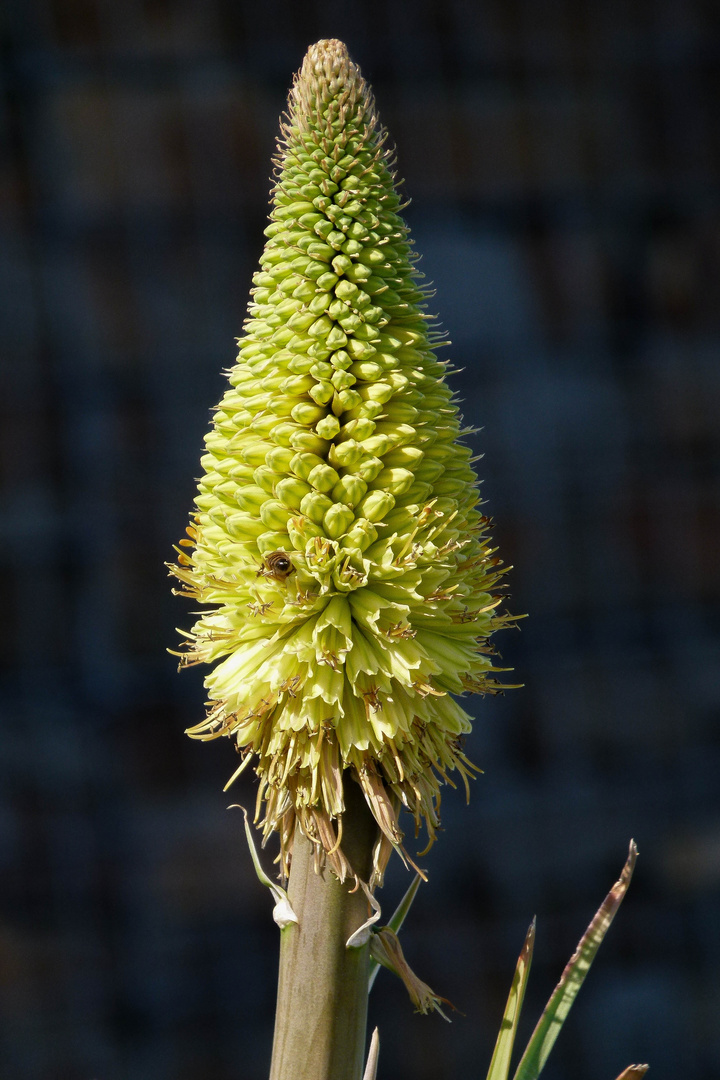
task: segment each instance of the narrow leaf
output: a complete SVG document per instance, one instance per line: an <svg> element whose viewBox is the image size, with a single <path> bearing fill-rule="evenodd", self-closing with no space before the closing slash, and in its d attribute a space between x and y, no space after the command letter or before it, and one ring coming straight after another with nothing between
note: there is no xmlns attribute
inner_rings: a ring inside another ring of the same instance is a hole
<svg viewBox="0 0 720 1080"><path fill-rule="evenodd" d="M535 937L536 921L534 918L527 932L525 941L519 957L490 1066L486 1080L507 1080L509 1072L512 1052L532 959Z"/></svg>
<svg viewBox="0 0 720 1080"><path fill-rule="evenodd" d="M628 857L620 877L608 894L592 920L565 969L536 1027L515 1073L514 1080L537 1080L603 939L629 886L637 856L637 846L631 840Z"/></svg>
<svg viewBox="0 0 720 1080"><path fill-rule="evenodd" d="M617 1080L641 1080L645 1075L649 1068L649 1065L645 1064L629 1065L618 1077Z"/></svg>
<svg viewBox="0 0 720 1080"><path fill-rule="evenodd" d="M245 832L249 850L255 871L259 881L271 891L275 904L273 911L273 919L282 931L290 923L298 923L298 919L290 904L286 890L270 879L262 868L252 834L247 812L244 807L239 804L233 804L229 808L238 808L242 810L244 817Z"/></svg>
<svg viewBox="0 0 720 1080"><path fill-rule="evenodd" d="M417 873L389 921L388 925L393 932L397 934L401 927L413 902L422 879ZM371 990L381 965L371 956L369 970L369 980L368 991Z"/></svg>
<svg viewBox="0 0 720 1080"><path fill-rule="evenodd" d="M371 1040L366 1067L363 1076L363 1080L376 1080L379 1052L379 1032L377 1027L375 1027Z"/></svg>

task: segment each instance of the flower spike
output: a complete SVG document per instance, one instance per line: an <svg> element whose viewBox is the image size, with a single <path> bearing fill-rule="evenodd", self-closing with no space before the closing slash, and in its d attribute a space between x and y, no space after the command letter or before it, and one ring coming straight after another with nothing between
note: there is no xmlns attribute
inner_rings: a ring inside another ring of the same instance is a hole
<svg viewBox="0 0 720 1080"><path fill-rule="evenodd" d="M500 611L503 568L486 539L490 521L481 513L471 449L461 443L462 420L433 347L441 343L431 329L394 178L391 157L370 90L341 42L329 39L311 47L290 93L287 116L281 127L269 228L234 368L208 434L195 515L173 571L185 593L207 607L189 634L181 666L210 662L208 715L188 733L199 740L230 737L243 757L238 774L250 759L259 778L258 807L264 835L280 832L282 872L286 872L296 821L342 880L353 872L341 850L345 784L349 776L359 784L381 829L372 883L380 881L390 851L403 849L398 813L403 806L433 839L438 828L439 786L458 771L465 787L477 770L461 749L471 720L452 695L501 692L489 636L514 620Z"/></svg>

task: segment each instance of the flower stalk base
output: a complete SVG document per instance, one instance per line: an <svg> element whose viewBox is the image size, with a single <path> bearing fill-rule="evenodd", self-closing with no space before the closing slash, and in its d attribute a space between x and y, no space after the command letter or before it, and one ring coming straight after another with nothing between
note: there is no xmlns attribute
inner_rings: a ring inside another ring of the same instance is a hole
<svg viewBox="0 0 720 1080"><path fill-rule="evenodd" d="M276 1019L270 1080L362 1080L366 1033L369 967L369 946L346 948L346 941L368 918L368 902L364 892L347 881L341 883L326 867L322 875L315 872L315 847L296 826L288 891L290 902L299 922L282 930ZM346 810L343 816L343 845L353 866L365 881L370 876L373 846L378 828L357 785L349 781L345 787Z"/></svg>

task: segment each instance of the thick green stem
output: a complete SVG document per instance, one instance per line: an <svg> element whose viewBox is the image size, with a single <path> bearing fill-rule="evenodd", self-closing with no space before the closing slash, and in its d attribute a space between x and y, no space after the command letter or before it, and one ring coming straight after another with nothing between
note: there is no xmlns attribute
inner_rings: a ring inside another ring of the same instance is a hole
<svg viewBox="0 0 720 1080"><path fill-rule="evenodd" d="M320 876L313 871L313 844L297 829L295 834L288 893L299 922L282 930L276 1019L270 1080L362 1080L367 1014L369 947L346 949L346 941L368 917L368 901L361 888L352 893L353 881L341 884L327 868ZM346 811L343 817L343 849L356 872L368 881L371 868L371 855L377 827L356 784L346 779L345 790Z"/></svg>

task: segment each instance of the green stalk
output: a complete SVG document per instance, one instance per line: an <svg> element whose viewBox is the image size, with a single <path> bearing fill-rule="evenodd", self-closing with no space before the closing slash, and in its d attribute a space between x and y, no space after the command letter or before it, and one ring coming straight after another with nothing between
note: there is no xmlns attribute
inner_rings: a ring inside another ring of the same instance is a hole
<svg viewBox="0 0 720 1080"><path fill-rule="evenodd" d="M369 967L369 945L348 949L345 941L368 919L369 906L365 894L350 881L341 882L326 868L320 876L314 872L314 846L296 826L288 891L290 903L299 920L282 930L276 1019L270 1080L362 1080L366 1033ZM346 810L343 816L343 851L358 874L367 881L371 874L372 848L378 829L357 784L346 780L345 790Z"/></svg>

